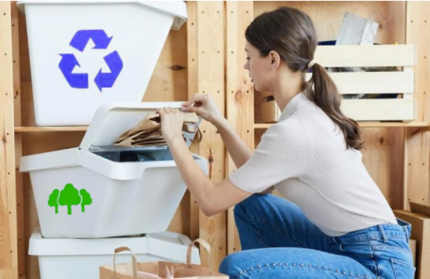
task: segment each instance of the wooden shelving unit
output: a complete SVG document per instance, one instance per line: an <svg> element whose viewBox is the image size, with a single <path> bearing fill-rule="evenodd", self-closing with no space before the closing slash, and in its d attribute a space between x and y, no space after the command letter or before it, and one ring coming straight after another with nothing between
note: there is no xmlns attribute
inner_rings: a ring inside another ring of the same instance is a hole
<svg viewBox="0 0 430 279"><path fill-rule="evenodd" d="M358 122L360 126L360 127L365 128L426 128L430 129L430 122L425 122L415 121L413 122ZM255 124L254 125L254 129L267 129L272 125L275 123L257 123Z"/></svg>
<svg viewBox="0 0 430 279"><path fill-rule="evenodd" d="M15 127L15 133L27 133L46 132L83 132L87 130L88 126L78 126L74 127Z"/></svg>
<svg viewBox="0 0 430 279"><path fill-rule="evenodd" d="M20 156L36 154L78 146L89 126L39 127L35 122L28 40L25 17L19 12L15 2L5 1L0 3L0 73L0 139L0 148L7 158L0 157L0 219L0 279L40 279L37 257L28 255L28 243L33 230L39 223L29 175L19 172ZM188 14L188 21L177 31L170 32L166 40L142 102L160 102L185 101L197 92L210 92L214 97L222 112L225 112L226 102L225 59L226 61L225 38L226 6L224 2L187 2ZM200 210L192 196L187 191L167 230L187 235L192 239L201 237L207 240L214 249L211 254L212 266L217 267L227 254L227 216L226 212L207 218ZM205 131L205 138L200 144L191 146L192 153L203 155L210 162L209 177L218 183L225 177L226 156L224 144L214 128L209 123L201 126ZM238 44L233 57L238 57L238 62L243 60L243 46ZM201 249L202 264L208 266L207 250ZM240 85L239 76L228 80L230 86ZM237 17L230 20L229 24L239 24ZM247 3L252 7L252 1Z"/></svg>

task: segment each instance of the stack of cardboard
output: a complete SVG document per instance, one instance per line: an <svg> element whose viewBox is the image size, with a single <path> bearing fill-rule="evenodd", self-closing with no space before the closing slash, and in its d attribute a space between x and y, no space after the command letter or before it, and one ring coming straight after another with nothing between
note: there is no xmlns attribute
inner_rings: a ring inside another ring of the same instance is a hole
<svg viewBox="0 0 430 279"><path fill-rule="evenodd" d="M119 137L115 140L114 144L118 146L129 147L161 146L166 146L167 144L161 132L161 121L160 117L158 113L150 113L149 115L140 122L139 122L137 126L125 132ZM194 133L198 132L198 128L199 117L194 113L183 113L184 119L184 124L182 128L182 132ZM197 140L201 139L200 138L200 134L198 134ZM189 124L195 124L190 126ZM185 136L184 138L185 142L186 140Z"/></svg>
<svg viewBox="0 0 430 279"><path fill-rule="evenodd" d="M393 210L396 217L405 221L411 224L412 228L411 239L416 240L416 265L417 269L416 276L417 279L430 279L430 206L427 206L411 202L410 203L411 211L401 210Z"/></svg>

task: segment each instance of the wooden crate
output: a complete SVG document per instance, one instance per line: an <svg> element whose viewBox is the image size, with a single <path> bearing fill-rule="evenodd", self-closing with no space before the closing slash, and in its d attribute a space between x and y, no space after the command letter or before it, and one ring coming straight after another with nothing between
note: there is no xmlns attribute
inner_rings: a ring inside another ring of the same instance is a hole
<svg viewBox="0 0 430 279"><path fill-rule="evenodd" d="M329 72L339 91L343 96L355 94L367 94L361 99L351 99L343 98L341 105L342 112L348 117L358 121L414 121L417 117L416 101L413 97L415 90L415 75L412 67L416 65L416 47L412 45L376 45L372 46L318 46L315 55L315 61L326 68L339 67L400 67L400 71L344 72ZM261 105L261 123L267 123L276 122L280 116L280 112L274 100L269 96L264 96L265 100ZM394 94L398 94L398 98L374 98L371 94ZM310 79L312 74L307 72L306 80Z"/></svg>

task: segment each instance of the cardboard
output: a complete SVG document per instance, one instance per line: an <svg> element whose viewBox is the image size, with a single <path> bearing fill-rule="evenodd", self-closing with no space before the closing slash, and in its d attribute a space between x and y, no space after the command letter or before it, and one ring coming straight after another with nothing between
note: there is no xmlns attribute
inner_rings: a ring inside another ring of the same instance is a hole
<svg viewBox="0 0 430 279"><path fill-rule="evenodd" d="M150 114L140 122L139 122L137 126L125 132L116 139L114 143L116 146L127 147L134 147L157 146L166 146L167 144L161 132L161 120L159 114L154 112ZM198 132L197 124L199 120L198 116L194 113L183 113L184 120L184 124L182 128L182 132L189 132L194 133ZM190 123L194 124L196 126L189 126ZM183 141L186 141L185 137Z"/></svg>
<svg viewBox="0 0 430 279"><path fill-rule="evenodd" d="M414 239L416 242L416 268L417 266L416 277L418 279L430 279L430 206L421 205L416 203L410 202L411 211L401 210L393 210L396 217L409 223L412 225L411 239Z"/></svg>
<svg viewBox="0 0 430 279"><path fill-rule="evenodd" d="M416 240L412 239L410 239L409 244L413 257L413 264L416 268Z"/></svg>

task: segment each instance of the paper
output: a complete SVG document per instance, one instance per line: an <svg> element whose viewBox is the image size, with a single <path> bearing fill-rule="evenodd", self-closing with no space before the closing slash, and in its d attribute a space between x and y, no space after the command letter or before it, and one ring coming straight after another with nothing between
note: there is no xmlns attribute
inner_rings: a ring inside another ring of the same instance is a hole
<svg viewBox="0 0 430 279"><path fill-rule="evenodd" d="M161 132L161 120L159 114L155 113L150 113L147 117L137 124L136 127L125 132L114 141L115 146L130 147L160 146L165 146L167 144ZM198 129L197 124L199 120L198 116L194 113L184 113L184 124L181 131L185 132L192 133L200 132ZM197 139L200 141L201 137L200 133ZM186 141L185 137L183 141Z"/></svg>

